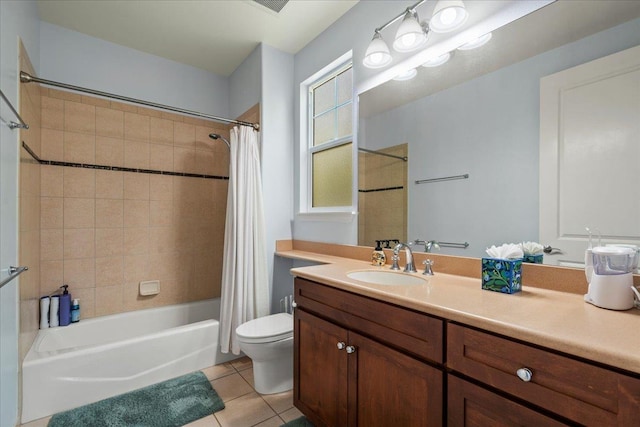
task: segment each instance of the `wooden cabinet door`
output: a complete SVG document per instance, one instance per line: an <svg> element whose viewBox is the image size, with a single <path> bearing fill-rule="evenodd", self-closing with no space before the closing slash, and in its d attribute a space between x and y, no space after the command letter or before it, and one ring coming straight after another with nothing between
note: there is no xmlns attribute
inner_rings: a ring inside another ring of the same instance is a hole
<svg viewBox="0 0 640 427"><path fill-rule="evenodd" d="M350 331L348 345L355 347L355 352L348 354L349 364L349 426L376 427L401 426L405 427L418 426L423 427L443 425L443 373L433 367L372 340Z"/></svg>
<svg viewBox="0 0 640 427"><path fill-rule="evenodd" d="M340 350L337 345L340 341L346 345L348 337L346 330L297 308L294 315L294 404L318 427L323 426L334 427L347 425L347 354L344 349Z"/></svg>
<svg viewBox="0 0 640 427"><path fill-rule="evenodd" d="M448 400L447 425L451 427L524 426L539 427L565 425L506 398L449 374L448 379Z"/></svg>

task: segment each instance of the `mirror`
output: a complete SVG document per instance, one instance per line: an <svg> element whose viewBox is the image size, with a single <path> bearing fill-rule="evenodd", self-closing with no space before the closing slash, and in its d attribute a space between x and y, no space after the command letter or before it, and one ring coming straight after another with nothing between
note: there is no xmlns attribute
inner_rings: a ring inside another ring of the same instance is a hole
<svg viewBox="0 0 640 427"><path fill-rule="evenodd" d="M373 246L376 239L431 240L442 242L439 253L475 257L485 256L486 247L508 242L539 241L539 192L540 78L640 44L640 1L557 1L496 31L488 45L469 51L455 51L449 62L437 68L418 67L418 77L409 81L389 81L359 95L358 148L408 157L408 161L359 152L359 245ZM555 255L563 248L556 248L553 255L545 256L545 263L578 266L582 259ZM424 250L423 246L415 245L414 250Z"/></svg>

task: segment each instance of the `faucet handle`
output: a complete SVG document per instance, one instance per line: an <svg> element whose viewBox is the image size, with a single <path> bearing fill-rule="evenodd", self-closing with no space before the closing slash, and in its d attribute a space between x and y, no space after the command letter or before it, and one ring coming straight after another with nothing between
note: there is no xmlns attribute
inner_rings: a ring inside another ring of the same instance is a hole
<svg viewBox="0 0 640 427"><path fill-rule="evenodd" d="M392 266L389 268L392 270L400 270L399 263L399 255L398 255L394 253L392 257Z"/></svg>
<svg viewBox="0 0 640 427"><path fill-rule="evenodd" d="M434 261L428 259L422 262L422 264L426 266L425 267L424 272L421 274L426 275L434 275L432 268Z"/></svg>

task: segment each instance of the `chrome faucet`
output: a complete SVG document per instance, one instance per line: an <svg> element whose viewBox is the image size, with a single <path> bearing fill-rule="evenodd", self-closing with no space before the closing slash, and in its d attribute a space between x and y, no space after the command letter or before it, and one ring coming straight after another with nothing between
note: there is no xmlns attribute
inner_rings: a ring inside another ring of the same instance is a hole
<svg viewBox="0 0 640 427"><path fill-rule="evenodd" d="M393 263L391 269L394 270L400 270L398 263L399 257L399 252L404 246L405 250L406 264L404 268L404 272L417 272L414 265L413 258L413 254L409 244L402 243L398 243L393 249L393 255L392 259Z"/></svg>
<svg viewBox="0 0 640 427"><path fill-rule="evenodd" d="M419 245L424 245L425 251L426 253L430 253L434 249L440 249L439 243L437 241L433 240L426 241L419 239L417 239L412 242L412 244Z"/></svg>

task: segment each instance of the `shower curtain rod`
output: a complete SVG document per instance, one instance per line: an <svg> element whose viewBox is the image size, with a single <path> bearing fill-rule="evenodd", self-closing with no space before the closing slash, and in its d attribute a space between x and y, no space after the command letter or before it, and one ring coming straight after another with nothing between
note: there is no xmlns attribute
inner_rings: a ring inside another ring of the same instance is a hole
<svg viewBox="0 0 640 427"><path fill-rule="evenodd" d="M385 153L373 150L358 147L358 150L372 154L388 157L397 159L402 160L406 162L408 161L408 157L406 156L399 156Z"/></svg>
<svg viewBox="0 0 640 427"><path fill-rule="evenodd" d="M44 79L33 76L21 70L20 75L20 79L22 83L26 83L35 82L50 86L58 87L99 96L151 107L170 111L209 119L220 122L251 126L258 132L261 126L257 123L254 123L231 119L224 118L198 112L165 105L118 95L86 88Z"/></svg>

